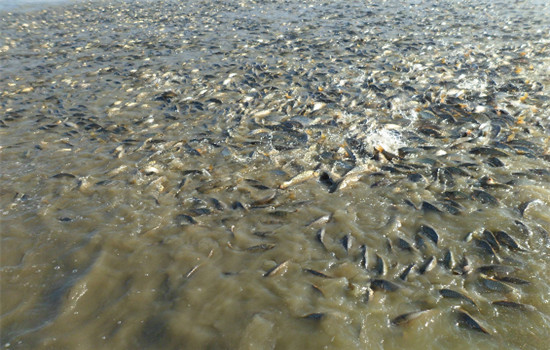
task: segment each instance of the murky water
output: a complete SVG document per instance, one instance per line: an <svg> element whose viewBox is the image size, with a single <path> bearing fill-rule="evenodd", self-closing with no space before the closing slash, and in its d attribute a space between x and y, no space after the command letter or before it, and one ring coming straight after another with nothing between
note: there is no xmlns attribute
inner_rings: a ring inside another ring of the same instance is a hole
<svg viewBox="0 0 550 350"><path fill-rule="evenodd" d="M12 349L113 349L142 348L183 349L280 349L303 348L352 349L545 349L550 338L549 212L550 200L550 6L544 1L368 1L281 1L98 2L49 7L40 11L2 12L0 17L1 287L1 347Z"/></svg>

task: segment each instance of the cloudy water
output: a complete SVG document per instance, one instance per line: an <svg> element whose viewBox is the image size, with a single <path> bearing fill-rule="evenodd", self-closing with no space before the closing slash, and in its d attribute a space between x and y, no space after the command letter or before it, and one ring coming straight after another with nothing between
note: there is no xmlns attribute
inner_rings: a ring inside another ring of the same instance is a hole
<svg viewBox="0 0 550 350"><path fill-rule="evenodd" d="M550 339L549 227L550 223L550 7L545 1L393 1L192 1L81 2L28 11L18 10L0 15L0 243L0 347L7 349L466 349L545 349Z"/></svg>

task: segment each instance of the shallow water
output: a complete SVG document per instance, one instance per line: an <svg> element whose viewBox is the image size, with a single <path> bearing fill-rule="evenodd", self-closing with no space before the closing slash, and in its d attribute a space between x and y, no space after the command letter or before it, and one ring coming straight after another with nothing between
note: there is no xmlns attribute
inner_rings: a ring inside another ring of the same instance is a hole
<svg viewBox="0 0 550 350"><path fill-rule="evenodd" d="M1 304L1 345L5 348L30 349L163 348L255 349L320 348L441 349L544 349L550 338L549 212L550 200L549 5L544 2L444 1L440 3L387 1L364 4L345 1L230 1L144 2L93 2L4 14L0 19L0 96ZM488 334L460 323L462 310L468 312ZM395 317L414 311L427 311L402 324ZM460 292L465 298L442 297L442 288ZM507 266L495 272L478 268L493 264ZM504 300L518 304L492 304Z"/></svg>

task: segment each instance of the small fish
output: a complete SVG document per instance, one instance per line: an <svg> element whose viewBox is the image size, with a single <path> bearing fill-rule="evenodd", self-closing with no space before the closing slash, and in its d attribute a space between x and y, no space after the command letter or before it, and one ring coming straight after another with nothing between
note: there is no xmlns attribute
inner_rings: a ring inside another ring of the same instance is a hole
<svg viewBox="0 0 550 350"><path fill-rule="evenodd" d="M373 290L371 288L367 287L365 293L363 297L363 301L366 303L368 303L372 298L374 294Z"/></svg>
<svg viewBox="0 0 550 350"><path fill-rule="evenodd" d="M485 253L492 256L496 256L496 253L492 247L486 240L478 239L474 239L474 243Z"/></svg>
<svg viewBox="0 0 550 350"><path fill-rule="evenodd" d="M500 250L500 246L494 234L490 231L486 229L485 229L482 234L482 238L492 247L495 252L498 252Z"/></svg>
<svg viewBox="0 0 550 350"><path fill-rule="evenodd" d="M487 192L486 192L482 190L474 190L472 194L472 198L477 200L483 204L497 205L500 202L496 198Z"/></svg>
<svg viewBox="0 0 550 350"><path fill-rule="evenodd" d="M350 235L352 234L346 234L341 240L341 242L343 246L347 253L352 248L353 240L353 236Z"/></svg>
<svg viewBox="0 0 550 350"><path fill-rule="evenodd" d="M329 190L333 188L336 184L336 183L327 172L322 172L319 178L319 181L326 186Z"/></svg>
<svg viewBox="0 0 550 350"><path fill-rule="evenodd" d="M197 224L197 221L190 216L185 214L178 214L175 219L177 224L181 226L182 225L187 225L191 224L192 225Z"/></svg>
<svg viewBox="0 0 550 350"><path fill-rule="evenodd" d="M494 264L492 265L484 265L477 268L476 271L477 272L490 275L497 274L508 274L515 271L516 269L515 267L506 265L500 265Z"/></svg>
<svg viewBox="0 0 550 350"><path fill-rule="evenodd" d="M400 286L390 281L383 279L374 279L376 280L372 280L370 286L372 290L376 291L378 290L392 292L396 291L401 288L400 287Z"/></svg>
<svg viewBox="0 0 550 350"><path fill-rule="evenodd" d="M517 309L527 311L536 311L536 309L533 305L523 304L515 302L505 300L501 300L499 301L493 301L492 304L496 306L499 306L509 308Z"/></svg>
<svg viewBox="0 0 550 350"><path fill-rule="evenodd" d="M403 314L402 314L392 319L391 322L392 324L401 326L407 324L428 312L430 310L422 310L420 311L411 312Z"/></svg>
<svg viewBox="0 0 550 350"><path fill-rule="evenodd" d="M276 197L277 196L277 192L274 192L267 196L254 201L250 204L253 206L258 206L268 204L273 201Z"/></svg>
<svg viewBox="0 0 550 350"><path fill-rule="evenodd" d="M471 269L470 263L468 259L464 254L461 260L455 267L453 270L453 272L454 274L465 275L469 273Z"/></svg>
<svg viewBox="0 0 550 350"><path fill-rule="evenodd" d="M60 179L61 178L67 178L71 179L76 178L76 176L72 174L68 173L59 173L57 174L52 176L52 178Z"/></svg>
<svg viewBox="0 0 550 350"><path fill-rule="evenodd" d="M504 293L509 293L513 291L513 289L509 286L492 278L480 277L479 281L480 283L486 290L495 292Z"/></svg>
<svg viewBox="0 0 550 350"><path fill-rule="evenodd" d="M314 320L314 321L318 321L322 320L325 316L327 314L323 313L312 313L310 314L309 314L302 316L303 319Z"/></svg>
<svg viewBox="0 0 550 350"><path fill-rule="evenodd" d="M498 281L514 284L521 285L528 285L532 282L526 280L510 276L494 276L493 278Z"/></svg>
<svg viewBox="0 0 550 350"><path fill-rule="evenodd" d="M438 208L434 205L426 201L423 201L421 205L421 210L425 212L430 212L443 213L443 211Z"/></svg>
<svg viewBox="0 0 550 350"><path fill-rule="evenodd" d="M442 297L447 298L463 300L477 307L476 303L470 298L467 296L459 292L449 289L444 288L446 289L441 289L440 288L439 293Z"/></svg>
<svg viewBox="0 0 550 350"><path fill-rule="evenodd" d="M418 273L422 275L423 274L430 271L436 266L437 262L437 260L432 256L431 256L424 260L424 261L418 268Z"/></svg>
<svg viewBox="0 0 550 350"><path fill-rule="evenodd" d="M368 251L366 245L361 245L360 247L361 255L361 259L360 266L364 268L365 269L367 269L368 263Z"/></svg>
<svg viewBox="0 0 550 350"><path fill-rule="evenodd" d="M297 175L291 179L287 181L282 183L279 187L281 189L285 189L289 187L293 186L297 184L302 183L310 179L318 176L318 172L313 170L309 170L301 173Z"/></svg>
<svg viewBox="0 0 550 350"><path fill-rule="evenodd" d="M397 245L400 249L405 250L411 252L414 250L414 249L410 243L405 240L401 238L398 238L397 243Z"/></svg>
<svg viewBox="0 0 550 350"><path fill-rule="evenodd" d="M332 214L326 214L328 215L324 215L316 219L315 219L307 224L306 223L306 227L324 225L330 221L332 217Z"/></svg>
<svg viewBox="0 0 550 350"><path fill-rule="evenodd" d="M405 282L408 275L414 266L416 264L412 263L411 263L399 274L399 278Z"/></svg>
<svg viewBox="0 0 550 350"><path fill-rule="evenodd" d="M421 233L428 238L433 241L435 245L437 245L439 238L439 236L435 230L431 227L427 225L421 225L420 228L420 233Z"/></svg>
<svg viewBox="0 0 550 350"><path fill-rule="evenodd" d="M453 257L452 252L448 249L446 249L445 252L442 262L442 265L447 269L452 269L453 263Z"/></svg>
<svg viewBox="0 0 550 350"><path fill-rule="evenodd" d="M496 240L502 245L507 247L511 250L523 251L524 249L521 248L517 243L509 234L504 231L496 231L495 236Z"/></svg>
<svg viewBox="0 0 550 350"><path fill-rule="evenodd" d="M385 275L386 273L386 265L383 259L377 254L375 254L375 263L374 270L377 275Z"/></svg>
<svg viewBox="0 0 550 350"><path fill-rule="evenodd" d="M283 262L270 269L265 273L264 273L263 277L268 277L276 275L281 275L285 273L288 267L288 265L289 261L287 260Z"/></svg>
<svg viewBox="0 0 550 350"><path fill-rule="evenodd" d="M457 315L458 325L476 331L487 334L489 334L489 333L485 328L480 325L478 321L473 318L470 314L465 311L458 309L457 311Z"/></svg>
<svg viewBox="0 0 550 350"><path fill-rule="evenodd" d="M304 271L319 277L325 278L329 278L331 277L321 272L311 269L305 269Z"/></svg>
<svg viewBox="0 0 550 350"><path fill-rule="evenodd" d="M231 208L231 209L236 210L247 210L247 209L240 201L236 201L232 203Z"/></svg>
<svg viewBox="0 0 550 350"><path fill-rule="evenodd" d="M251 253L264 252L272 249L276 246L275 244L266 243L262 244L256 245L246 248L246 251L253 252Z"/></svg>

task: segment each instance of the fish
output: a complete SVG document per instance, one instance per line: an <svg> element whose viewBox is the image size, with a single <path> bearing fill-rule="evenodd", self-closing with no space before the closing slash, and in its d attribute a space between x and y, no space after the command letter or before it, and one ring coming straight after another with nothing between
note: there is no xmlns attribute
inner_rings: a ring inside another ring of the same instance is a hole
<svg viewBox="0 0 550 350"><path fill-rule="evenodd" d="M415 265L414 263L410 263L399 275L399 279L406 281L407 278L410 272Z"/></svg>
<svg viewBox="0 0 550 350"><path fill-rule="evenodd" d="M480 277L479 280L480 284L483 288L484 290L489 291L503 293L509 293L513 291L513 288L510 287L504 283L501 282L492 278Z"/></svg>
<svg viewBox="0 0 550 350"><path fill-rule="evenodd" d="M324 278L329 278L331 277L321 272L311 269L305 269L304 271L313 275L316 276Z"/></svg>
<svg viewBox="0 0 550 350"><path fill-rule="evenodd" d="M431 310L419 310L421 311L417 311L405 313L398 316L392 319L391 322L394 325L401 326L405 325L430 311Z"/></svg>
<svg viewBox="0 0 550 350"><path fill-rule="evenodd" d="M375 291L383 291L394 292L401 288L401 287L393 282L383 279L375 279L371 281L370 288Z"/></svg>
<svg viewBox="0 0 550 350"><path fill-rule="evenodd" d="M289 264L289 260L285 260L285 261L279 264L278 264L264 273L263 276L264 277L268 277L277 275L281 275L285 273L287 269Z"/></svg>
<svg viewBox="0 0 550 350"><path fill-rule="evenodd" d="M458 309L457 311L456 309L457 317L457 322L460 326L479 332L486 334L491 334L482 326L481 326L479 322L473 318L470 314L463 310Z"/></svg>
<svg viewBox="0 0 550 350"><path fill-rule="evenodd" d="M508 308L521 310L526 311L536 311L535 307L531 305L518 303L516 302L505 300L497 300L499 301L494 301L493 300L492 305Z"/></svg>
<svg viewBox="0 0 550 350"><path fill-rule="evenodd" d="M290 187L307 181L313 178L319 176L318 171L312 170L307 170L297 175L291 179L282 183L279 187L281 189L286 189Z"/></svg>
<svg viewBox="0 0 550 350"><path fill-rule="evenodd" d="M421 225L419 231L419 232L428 238L436 245L437 245L439 238L439 236L435 230L431 227L427 225Z"/></svg>
<svg viewBox="0 0 550 350"><path fill-rule="evenodd" d="M318 226L327 224L332 218L332 214L328 214L317 218L310 222L305 225L307 227L314 226Z"/></svg>
<svg viewBox="0 0 550 350"><path fill-rule="evenodd" d="M462 300L467 302L471 304L477 308L477 304L469 297L459 292L449 289L444 288L439 290L439 293L442 297L447 298Z"/></svg>
<svg viewBox="0 0 550 350"><path fill-rule="evenodd" d="M304 319L316 321L321 321L324 317L325 319L326 313L311 313L303 316L301 317Z"/></svg>
<svg viewBox="0 0 550 350"><path fill-rule="evenodd" d="M430 256L423 261L421 265L418 266L418 273L422 275L423 274L432 270L437 264L437 260L432 256Z"/></svg>

